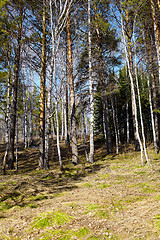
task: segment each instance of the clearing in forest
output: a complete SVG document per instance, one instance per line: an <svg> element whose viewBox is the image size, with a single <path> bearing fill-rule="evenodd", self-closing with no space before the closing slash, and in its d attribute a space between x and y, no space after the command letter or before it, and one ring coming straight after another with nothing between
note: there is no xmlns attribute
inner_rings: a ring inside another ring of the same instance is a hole
<svg viewBox="0 0 160 240"><path fill-rule="evenodd" d="M160 161L159 163L160 154L155 155L153 149L148 150L152 165L150 166L141 167L140 162L140 152L133 152L132 148L123 149L123 153L116 155L106 155L103 147L97 148L95 156L95 164L90 164L85 162L83 153L81 156L80 164L74 167L69 160L68 162L69 154L63 145L63 151L66 151L66 159L63 159L64 165L64 169L62 173L58 167L58 163L51 160L51 169L47 171L36 170L38 163L38 148L22 149L19 152L19 172L10 171L6 176L0 176L0 240L8 239L13 240L25 240L30 239L37 240L41 239L46 240L70 240L74 239L91 240L107 239L140 240L156 240L160 239Z"/></svg>

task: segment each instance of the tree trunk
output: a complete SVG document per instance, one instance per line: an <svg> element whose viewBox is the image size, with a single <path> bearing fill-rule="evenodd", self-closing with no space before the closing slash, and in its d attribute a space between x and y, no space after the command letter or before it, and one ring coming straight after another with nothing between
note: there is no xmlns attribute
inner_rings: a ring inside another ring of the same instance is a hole
<svg viewBox="0 0 160 240"><path fill-rule="evenodd" d="M42 42L42 46L41 65L41 83L40 102L40 141L39 150L40 154L39 163L39 168L42 169L48 169L49 166L45 162L45 90L46 72L46 2L47 1L43 0L43 31Z"/></svg>
<svg viewBox="0 0 160 240"><path fill-rule="evenodd" d="M93 163L94 159L94 105L93 88L92 72L91 53L91 4L90 0L88 0L88 26L89 30L88 33L88 37L89 53L89 83L90 101L90 145L89 162L92 163Z"/></svg>
<svg viewBox="0 0 160 240"><path fill-rule="evenodd" d="M116 143L116 154L120 153L119 152L118 141L118 135L116 121L115 109L113 103L113 99L111 98L112 113L113 115L113 121L115 133Z"/></svg>
<svg viewBox="0 0 160 240"><path fill-rule="evenodd" d="M9 143L8 160L8 169L10 169L10 170L14 168L14 148L15 134L16 120L17 102L17 96L18 86L19 74L20 62L21 44L21 37L22 27L23 11L23 7L21 4L19 11L19 21L18 36L16 53L15 70L15 75L13 81L12 88L13 86L13 91L11 109L11 122L10 139Z"/></svg>
<svg viewBox="0 0 160 240"><path fill-rule="evenodd" d="M6 161L8 153L8 149L10 137L10 131L9 133L10 125L10 86L11 88L10 84L11 76L10 61L10 49L8 48L7 56L8 62L8 77L7 92L7 103L6 118L5 120L6 124L6 149L3 161L2 170L4 176L6 174L5 170L6 166Z"/></svg>
<svg viewBox="0 0 160 240"><path fill-rule="evenodd" d="M138 126L137 109L136 100L135 91L134 82L133 78L132 71L133 68L131 68L132 66L131 62L130 62L127 50L127 45L125 37L124 29L123 24L123 19L121 15L121 24L123 37L124 43L125 52L126 60L128 66L129 74L131 85L132 104L132 112L134 120L135 136L135 141L138 141L141 151L141 159L142 167L144 163L143 162L143 148L139 134ZM135 143L135 148L137 151L137 143Z"/></svg>
<svg viewBox="0 0 160 240"><path fill-rule="evenodd" d="M127 8L125 12L126 14L126 25L127 37L127 41L128 51L127 53L129 66L130 70L129 69L130 73L129 75L132 74L133 76L133 66L132 53L131 40L131 36L129 22L129 14ZM138 136L136 130L136 118L135 114L136 114L135 106L135 102L134 95L132 87L131 88L131 95L132 109L133 125L134 137L135 145L135 149L136 151L139 150L139 143Z"/></svg>
<svg viewBox="0 0 160 240"><path fill-rule="evenodd" d="M152 0L150 0L151 6L151 11L153 23L154 28L155 42L156 49L157 53L158 69L159 79L159 86L160 84L160 35L158 26L158 22L156 14L155 9L154 1Z"/></svg>
<svg viewBox="0 0 160 240"><path fill-rule="evenodd" d="M139 87L138 79L137 66L137 61L136 50L136 46L134 34L134 30L133 31L133 38L134 46L135 62L135 68L134 66L135 71L135 75L137 90L138 97L139 109L140 114L141 128L142 132L143 146L144 151L146 160L148 165L150 165L149 159L147 154L146 147L146 143L144 129L143 118L141 105L141 101ZM134 27L132 28L134 29Z"/></svg>
<svg viewBox="0 0 160 240"><path fill-rule="evenodd" d="M75 99L74 84L73 71L72 54L72 46L71 33L70 16L71 15L68 15L67 20L67 33L68 49L68 53L69 71L69 78L70 96L70 100L71 118L71 132L72 150L72 160L73 164L77 164L79 160L78 157L78 149L77 142L76 129L76 125L75 108Z"/></svg>
<svg viewBox="0 0 160 240"><path fill-rule="evenodd" d="M110 132L109 123L108 110L108 106L106 96L103 96L103 105L104 119L105 127L104 132L105 130L105 135L106 149L108 155L111 151L111 139Z"/></svg>

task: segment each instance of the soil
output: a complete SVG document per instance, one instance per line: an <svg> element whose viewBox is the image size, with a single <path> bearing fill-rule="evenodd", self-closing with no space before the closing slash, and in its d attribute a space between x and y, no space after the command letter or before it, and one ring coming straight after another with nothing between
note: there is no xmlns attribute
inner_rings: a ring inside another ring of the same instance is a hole
<svg viewBox="0 0 160 240"><path fill-rule="evenodd" d="M59 170L58 160L55 143L53 141L50 156L50 170L44 171L38 169L38 145L25 150L21 144L18 150L18 163L19 167L18 171L7 171L7 175L0 177L0 240L7 239L19 239L24 240L31 239L35 240L42 239L61 239L65 240L76 239L96 239L151 240L160 240L160 154L155 155L152 146L148 148L148 152L152 165L141 167L140 152L134 152L131 146L123 146L122 153L115 155L114 154L106 155L105 146L100 142L96 143L95 161L92 165L86 162L83 148L79 144L80 164L76 166L72 166L70 151L61 142L62 158L64 166L63 172ZM54 216L58 213L68 217L68 221L64 216L64 221L59 222ZM2 162L5 146L1 143L0 150L0 158ZM40 225L42 219L47 219L45 225Z"/></svg>

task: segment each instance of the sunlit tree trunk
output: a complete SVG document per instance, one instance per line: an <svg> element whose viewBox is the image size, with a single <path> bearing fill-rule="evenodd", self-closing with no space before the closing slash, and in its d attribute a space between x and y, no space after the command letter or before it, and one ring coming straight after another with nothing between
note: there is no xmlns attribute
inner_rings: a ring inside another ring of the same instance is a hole
<svg viewBox="0 0 160 240"><path fill-rule="evenodd" d="M39 162L39 168L42 169L47 169L48 167L46 162L45 164L45 93L46 95L45 91L46 71L46 2L47 1L43 0L43 29L42 42L42 46L41 65L41 83L40 102L40 140L39 149L40 153Z"/></svg>
<svg viewBox="0 0 160 240"><path fill-rule="evenodd" d="M129 74L131 85L132 102L132 112L134 120L135 128L135 139L138 140L139 146L140 144L141 154L141 161L142 165L144 164L143 159L143 148L141 140L139 134L138 124L137 111L136 99L135 92L134 82L132 73L132 69L133 69L130 63L129 56L130 55L127 51L127 47L126 38L124 31L123 19L121 15L121 22L122 32L124 43L125 52L126 60L128 68Z"/></svg>
<svg viewBox="0 0 160 240"><path fill-rule="evenodd" d="M131 36L129 22L129 14L127 8L125 11L126 17L125 19L126 23L127 39L127 47L125 46L126 50L128 48L127 54L128 58L127 56L128 61L127 65L129 64L128 68L129 72L129 76L132 75L133 77L133 66L132 53L131 40ZM136 151L139 150L139 141L138 136L139 134L136 129L137 129L136 124L137 124L136 115L137 110L136 110L134 93L134 89L132 87L132 83L131 85L131 95L132 109L133 125L134 134L135 148ZM134 85L134 80L133 83Z"/></svg>
<svg viewBox="0 0 160 240"><path fill-rule="evenodd" d="M137 90L138 99L139 107L140 118L141 126L142 135L143 143L143 147L145 155L146 160L148 165L150 164L148 156L146 149L146 143L144 130L143 117L142 113L141 100L139 88L138 78L137 67L137 61L136 50L136 46L134 32L134 26L133 29L133 35L134 49L135 61L135 65L134 69L135 71L135 75Z"/></svg>
<svg viewBox="0 0 160 240"><path fill-rule="evenodd" d="M5 154L3 160L2 171L4 176L6 174L5 170L6 166L6 161L8 153L8 149L10 137L10 90L11 86L10 81L11 76L10 61L10 49L8 48L7 56L8 62L8 75L7 92L7 101L6 118L5 120L6 124L6 149Z"/></svg>
<svg viewBox="0 0 160 240"><path fill-rule="evenodd" d="M93 88L92 70L91 55L91 0L88 0L88 32L88 37L89 57L89 83L90 101L90 145L89 162L92 163L93 163L94 159L94 105Z"/></svg>
<svg viewBox="0 0 160 240"><path fill-rule="evenodd" d="M74 84L73 71L72 54L72 45L71 34L71 30L70 15L68 15L67 20L67 32L68 50L68 54L69 72L69 78L70 96L70 102L71 120L71 133L72 151L72 160L73 164L77 164L79 160L78 157L78 149L77 142L76 129L76 125L75 108L75 97Z"/></svg>
<svg viewBox="0 0 160 240"><path fill-rule="evenodd" d="M116 142L116 154L120 153L119 152L118 141L118 134L117 130L116 121L115 110L113 102L113 98L111 98L111 104L112 108L113 120L114 127Z"/></svg>

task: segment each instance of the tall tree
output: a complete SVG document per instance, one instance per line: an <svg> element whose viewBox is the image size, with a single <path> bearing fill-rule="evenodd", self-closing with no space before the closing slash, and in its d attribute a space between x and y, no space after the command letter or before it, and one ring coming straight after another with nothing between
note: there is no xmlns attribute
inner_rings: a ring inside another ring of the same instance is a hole
<svg viewBox="0 0 160 240"><path fill-rule="evenodd" d="M71 30L71 25L70 14L68 14L67 21L67 36L68 50L68 54L69 72L69 79L70 97L70 102L71 120L71 134L72 152L72 160L73 164L77 164L79 160L78 157L78 147L77 142L76 125L75 107L75 94L74 85L73 70L72 53L72 47Z"/></svg>
<svg viewBox="0 0 160 240"><path fill-rule="evenodd" d="M47 1L43 0L43 30L42 41L42 45L41 64L41 84L40 103L40 144L39 149L40 153L39 164L39 168L42 169L46 169L49 167L47 162L45 162L45 101L46 101L45 97L46 93L46 88L45 84L46 80L46 2Z"/></svg>
<svg viewBox="0 0 160 240"><path fill-rule="evenodd" d="M20 63L21 46L22 30L23 12L23 1L20 0L17 2L19 14L18 33L17 45L16 47L15 72L13 81L12 86L13 92L12 96L11 113L11 120L10 139L9 144L8 159L8 167L9 169L13 169L14 167L14 151L15 133L16 122L17 102L18 83L19 79Z"/></svg>

